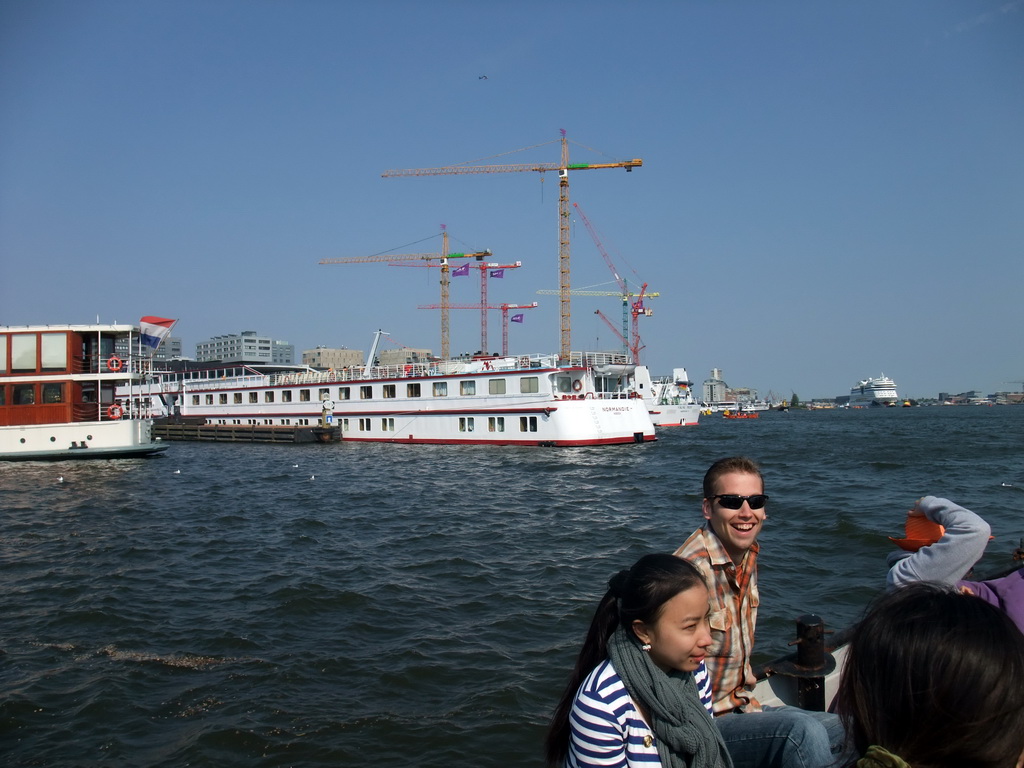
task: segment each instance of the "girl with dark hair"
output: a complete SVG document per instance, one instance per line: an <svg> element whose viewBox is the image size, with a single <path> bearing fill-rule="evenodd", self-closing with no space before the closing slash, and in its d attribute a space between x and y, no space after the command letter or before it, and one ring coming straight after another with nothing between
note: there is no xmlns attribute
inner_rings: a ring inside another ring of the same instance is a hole
<svg viewBox="0 0 1024 768"><path fill-rule="evenodd" d="M569 682L553 717L547 740L547 762L553 768L587 768L609 765L652 768L732 768L731 759L710 715L710 689L702 703L694 673L707 680L704 658L711 641L708 619L708 590L698 569L687 561L665 553L642 556L632 567L613 576L607 592L599 604Z"/></svg>
<svg viewBox="0 0 1024 768"><path fill-rule="evenodd" d="M907 585L880 598L858 625L851 640L838 694L839 713L856 753L864 756L854 764L859 768L1021 768L1024 764L1024 636L1003 611L972 595L925 582Z"/></svg>

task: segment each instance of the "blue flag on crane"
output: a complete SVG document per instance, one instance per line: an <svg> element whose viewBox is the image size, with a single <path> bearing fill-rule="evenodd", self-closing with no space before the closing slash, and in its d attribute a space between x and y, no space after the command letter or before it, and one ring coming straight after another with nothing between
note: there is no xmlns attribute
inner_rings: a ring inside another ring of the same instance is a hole
<svg viewBox="0 0 1024 768"><path fill-rule="evenodd" d="M455 268L452 272L452 276L468 276L470 268L469 264L465 264Z"/></svg>
<svg viewBox="0 0 1024 768"><path fill-rule="evenodd" d="M522 313L514 315L510 318L511 322L522 323L524 322L524 314Z"/></svg>
<svg viewBox="0 0 1024 768"><path fill-rule="evenodd" d="M497 269L489 271L489 276L492 278L503 278L504 274L504 269Z"/></svg>

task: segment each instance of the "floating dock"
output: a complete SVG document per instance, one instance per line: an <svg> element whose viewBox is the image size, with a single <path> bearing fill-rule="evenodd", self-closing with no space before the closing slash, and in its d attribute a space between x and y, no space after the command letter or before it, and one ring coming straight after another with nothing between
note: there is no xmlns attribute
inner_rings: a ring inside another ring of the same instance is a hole
<svg viewBox="0 0 1024 768"><path fill-rule="evenodd" d="M249 442L270 443L333 443L342 441L341 426L301 426L245 424L213 425L188 421L158 421L153 422L152 437L167 441Z"/></svg>

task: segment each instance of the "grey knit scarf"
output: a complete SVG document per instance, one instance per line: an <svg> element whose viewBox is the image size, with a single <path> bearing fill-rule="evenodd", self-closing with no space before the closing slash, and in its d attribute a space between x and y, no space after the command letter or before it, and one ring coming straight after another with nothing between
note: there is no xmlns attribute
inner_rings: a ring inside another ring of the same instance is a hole
<svg viewBox="0 0 1024 768"><path fill-rule="evenodd" d="M718 731L699 697L692 673L674 671L668 674L658 667L642 649L639 640L631 629L619 626L609 640L609 656L613 665L633 699L644 706L657 740L658 752L663 768L733 768L732 760Z"/></svg>

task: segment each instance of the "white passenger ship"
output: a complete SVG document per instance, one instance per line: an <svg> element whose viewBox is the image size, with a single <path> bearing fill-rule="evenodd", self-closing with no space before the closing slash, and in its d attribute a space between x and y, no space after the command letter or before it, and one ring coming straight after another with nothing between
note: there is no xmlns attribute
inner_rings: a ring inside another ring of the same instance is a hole
<svg viewBox="0 0 1024 768"><path fill-rule="evenodd" d="M896 404L899 400L895 382L890 378L886 377L884 373L878 378L870 378L860 381L851 389L849 406L882 405L891 406Z"/></svg>
<svg viewBox="0 0 1024 768"><path fill-rule="evenodd" d="M206 424L314 426L321 422L340 427L343 440L411 443L576 446L649 442L656 438L646 401L636 388L633 368L623 355L610 353L572 353L569 361L558 361L556 356L478 356L471 359L320 371L310 370L203 379L158 378L153 384L135 388L133 395L158 395L176 417L205 419ZM376 343L367 358L373 361Z"/></svg>
<svg viewBox="0 0 1024 768"><path fill-rule="evenodd" d="M699 423L700 405L693 396L691 388L692 384L685 368L674 368L672 377L662 377L651 381L646 368L641 365L636 372L636 385L638 390L643 393L647 400L649 413L655 426L663 427L674 426L695 426ZM648 384L649 389L645 388L645 379Z"/></svg>
<svg viewBox="0 0 1024 768"><path fill-rule="evenodd" d="M0 460L106 458L147 455L166 450L166 446L152 439L150 413L146 402L127 403L118 399L117 390L141 382L143 360L130 353L138 332L130 325L92 325L0 326Z"/></svg>

